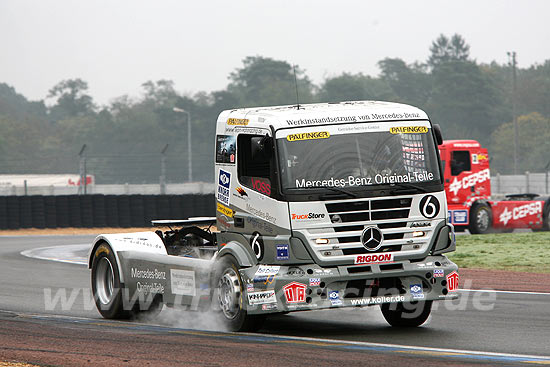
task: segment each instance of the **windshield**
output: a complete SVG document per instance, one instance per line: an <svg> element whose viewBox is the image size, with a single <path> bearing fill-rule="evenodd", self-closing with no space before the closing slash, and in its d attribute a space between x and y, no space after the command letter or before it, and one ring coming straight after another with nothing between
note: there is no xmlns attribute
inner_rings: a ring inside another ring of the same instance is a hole
<svg viewBox="0 0 550 367"><path fill-rule="evenodd" d="M429 121L408 122L387 122L324 126L282 130L277 133L277 140L282 186L283 191L320 187L357 188L378 185L400 185L428 183L440 183L439 168Z"/></svg>

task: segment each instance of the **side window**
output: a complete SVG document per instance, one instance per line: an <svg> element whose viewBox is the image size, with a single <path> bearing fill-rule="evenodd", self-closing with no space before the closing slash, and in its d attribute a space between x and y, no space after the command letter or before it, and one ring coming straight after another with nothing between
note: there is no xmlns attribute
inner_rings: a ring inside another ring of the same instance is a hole
<svg viewBox="0 0 550 367"><path fill-rule="evenodd" d="M246 186L265 195L271 196L271 168L272 161L271 157L263 154L253 154L253 144L264 136L256 135L240 134L237 139L238 178L241 183Z"/></svg>
<svg viewBox="0 0 550 367"><path fill-rule="evenodd" d="M451 175L454 176L458 175L464 171L471 171L470 155L469 151L453 151L451 154Z"/></svg>

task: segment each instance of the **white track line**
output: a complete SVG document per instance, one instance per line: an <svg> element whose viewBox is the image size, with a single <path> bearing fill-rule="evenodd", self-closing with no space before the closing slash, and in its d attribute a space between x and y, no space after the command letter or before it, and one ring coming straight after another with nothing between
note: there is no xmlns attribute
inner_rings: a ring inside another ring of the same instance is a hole
<svg viewBox="0 0 550 367"><path fill-rule="evenodd" d="M86 254L84 257L76 255L75 252L86 250L91 246L88 244L73 244L75 245L52 246L25 250L19 253L22 255L31 258L75 264L80 265L87 265Z"/></svg>
<svg viewBox="0 0 550 367"><path fill-rule="evenodd" d="M251 336L261 336L276 339L285 339L309 341L317 342L332 343L336 344L340 343L352 345L377 347L416 350L420 350L447 353L455 353L475 355L481 355L515 358L522 358L550 360L550 356L530 355L514 354L494 352L475 351L469 350L454 349L440 348L391 344L367 342L353 341L334 339L328 339L292 336L275 335L256 333L229 333L232 334L239 335L243 334Z"/></svg>
<svg viewBox="0 0 550 367"><path fill-rule="evenodd" d="M539 295L550 295L550 292L538 292L518 291L505 291L501 290L481 289L459 289L459 291L468 292L481 292L494 293L515 294Z"/></svg>

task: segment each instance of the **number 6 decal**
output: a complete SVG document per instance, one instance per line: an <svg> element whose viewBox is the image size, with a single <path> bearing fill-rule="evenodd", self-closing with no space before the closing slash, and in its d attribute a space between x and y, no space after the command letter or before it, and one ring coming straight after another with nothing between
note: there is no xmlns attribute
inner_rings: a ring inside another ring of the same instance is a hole
<svg viewBox="0 0 550 367"><path fill-rule="evenodd" d="M438 200L435 196L431 195L427 195L421 199L419 206L420 211L423 216L429 219L434 218L439 213L440 209L440 204Z"/></svg>
<svg viewBox="0 0 550 367"><path fill-rule="evenodd" d="M262 260L264 255L264 245L263 240L260 233L258 232L253 232L251 237L250 239L250 243L253 251L255 255L258 260Z"/></svg>

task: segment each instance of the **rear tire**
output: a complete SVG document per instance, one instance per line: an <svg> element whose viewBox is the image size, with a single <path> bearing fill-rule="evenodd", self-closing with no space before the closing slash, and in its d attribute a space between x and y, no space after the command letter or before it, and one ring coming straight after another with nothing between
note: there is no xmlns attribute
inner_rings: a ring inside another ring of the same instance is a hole
<svg viewBox="0 0 550 367"><path fill-rule="evenodd" d="M214 290L213 300L217 302L220 310L219 317L224 325L231 331L257 331L262 325L265 319L265 315L248 315L246 311L242 280L239 273L239 267L238 263L232 255L227 255L222 257L216 266L213 288Z"/></svg>
<svg viewBox="0 0 550 367"><path fill-rule="evenodd" d="M469 229L470 233L475 234L481 234L490 233L492 226L492 213L491 209L488 204L483 202L479 202L474 204L470 210L470 220Z"/></svg>
<svg viewBox="0 0 550 367"><path fill-rule="evenodd" d="M550 203L548 200L545 204L546 208L547 207L544 213L543 218L543 230L548 231L550 230Z"/></svg>
<svg viewBox="0 0 550 367"><path fill-rule="evenodd" d="M91 279L92 283L92 292L96 306L99 312L104 318L111 319L127 319L131 317L131 313L123 308L122 292L117 261L111 248L107 243L102 243L96 249L93 256Z"/></svg>
<svg viewBox="0 0 550 367"><path fill-rule="evenodd" d="M431 312L432 305L432 301L420 301L416 302L409 302L389 303L381 305L381 310L384 317L389 324L394 327L417 327L423 324L428 318Z"/></svg>
<svg viewBox="0 0 550 367"><path fill-rule="evenodd" d="M550 205L544 212L542 220L543 221L542 226L542 227L537 229L533 229L534 232L547 231L549 231L550 229ZM547 206L549 205L548 201L546 204L545 202L545 206Z"/></svg>

